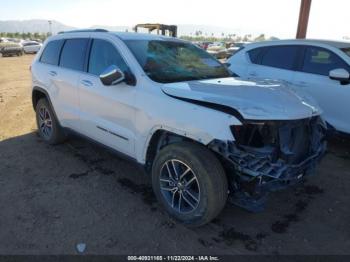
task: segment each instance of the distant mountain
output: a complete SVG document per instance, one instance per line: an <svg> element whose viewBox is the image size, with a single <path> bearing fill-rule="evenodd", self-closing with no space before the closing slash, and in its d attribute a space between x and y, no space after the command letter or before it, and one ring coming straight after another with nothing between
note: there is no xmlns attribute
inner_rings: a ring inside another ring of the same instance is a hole
<svg viewBox="0 0 350 262"><path fill-rule="evenodd" d="M45 33L50 31L49 23L48 20L44 20L36 19L34 20L21 20L23 21L16 20L0 21L0 32L5 32L14 33L18 32L21 33L23 32L28 33L26 32L34 33L36 32L41 33ZM74 27L68 26L61 23L53 20L52 23L52 31L55 35L58 32L63 31L70 30L74 29Z"/></svg>

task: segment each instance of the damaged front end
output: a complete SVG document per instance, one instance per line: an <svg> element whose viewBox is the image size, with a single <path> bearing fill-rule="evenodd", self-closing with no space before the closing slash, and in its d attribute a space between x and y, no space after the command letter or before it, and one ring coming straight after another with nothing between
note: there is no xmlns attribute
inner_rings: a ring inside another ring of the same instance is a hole
<svg viewBox="0 0 350 262"><path fill-rule="evenodd" d="M235 204L251 211L256 212L263 210L266 199L269 192L279 190L302 181L304 177L313 174L317 164L324 154L326 149L326 125L320 116L310 118L290 121L268 121L264 122L256 121L246 121L242 126L232 126L231 129L236 141L225 141L215 140L210 143L209 148L221 156L227 170L230 184L230 200Z"/></svg>

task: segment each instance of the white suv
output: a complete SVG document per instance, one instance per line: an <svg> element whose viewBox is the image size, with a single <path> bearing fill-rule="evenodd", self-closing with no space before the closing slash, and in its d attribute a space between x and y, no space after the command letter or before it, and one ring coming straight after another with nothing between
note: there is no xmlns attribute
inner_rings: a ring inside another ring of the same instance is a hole
<svg viewBox="0 0 350 262"><path fill-rule="evenodd" d="M317 106L301 98L273 82L250 82L234 78L227 68L203 50L187 42L177 39L154 35L126 33L112 33L100 30L66 32L50 38L38 54L32 65L33 84L32 99L36 113L39 132L42 138L52 144L62 142L69 131L73 131L100 143L142 164L152 176L154 192L167 211L180 222L195 226L203 225L217 216L224 206L228 196L232 202L249 210L257 211L262 209L268 192L299 182L306 175L311 174L326 148L325 135L326 129Z"/></svg>

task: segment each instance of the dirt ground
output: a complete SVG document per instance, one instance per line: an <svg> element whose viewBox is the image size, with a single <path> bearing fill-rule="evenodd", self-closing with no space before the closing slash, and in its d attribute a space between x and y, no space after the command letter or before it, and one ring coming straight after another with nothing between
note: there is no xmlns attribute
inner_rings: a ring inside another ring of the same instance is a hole
<svg viewBox="0 0 350 262"><path fill-rule="evenodd" d="M228 205L216 220L202 228L190 229L173 222L156 202L151 189L149 179L137 165L121 159L99 147L81 139L74 138L61 145L51 146L46 144L37 136L33 110L30 97L30 76L29 65L34 56L26 56L17 58L0 58L0 254L77 254L76 244L81 243L86 244L85 254L217 254L350 254L350 140L335 139L331 142L328 153L318 169L316 176L309 177L305 185L272 194L265 212L253 214L236 207Z"/></svg>

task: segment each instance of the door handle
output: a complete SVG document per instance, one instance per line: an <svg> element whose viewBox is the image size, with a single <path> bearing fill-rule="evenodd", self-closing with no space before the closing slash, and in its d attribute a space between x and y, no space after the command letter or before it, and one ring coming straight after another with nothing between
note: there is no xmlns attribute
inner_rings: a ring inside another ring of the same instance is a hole
<svg viewBox="0 0 350 262"><path fill-rule="evenodd" d="M55 71L51 71L50 70L49 75L53 76L57 76L57 72Z"/></svg>
<svg viewBox="0 0 350 262"><path fill-rule="evenodd" d="M249 76L256 77L257 75L257 73L255 72L251 72L250 71Z"/></svg>
<svg viewBox="0 0 350 262"><path fill-rule="evenodd" d="M81 84L87 87L89 87L93 86L93 83L91 81L87 80L83 80L82 79Z"/></svg>

